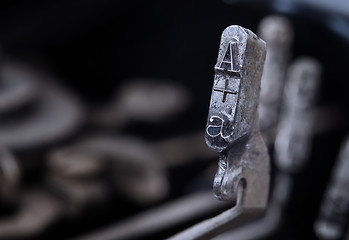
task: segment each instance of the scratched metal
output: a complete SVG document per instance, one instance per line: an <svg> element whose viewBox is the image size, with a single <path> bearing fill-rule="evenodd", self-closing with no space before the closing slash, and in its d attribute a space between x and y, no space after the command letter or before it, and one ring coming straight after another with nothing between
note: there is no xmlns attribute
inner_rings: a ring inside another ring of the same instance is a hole
<svg viewBox="0 0 349 240"><path fill-rule="evenodd" d="M286 76L286 72L290 56L292 41L293 43L293 29L292 25L287 18L280 16L272 15L263 19L260 24L258 30L260 37L266 41L267 45L267 53L261 83L260 103L258 108L259 114L260 126L263 137L267 144L268 145L274 144L275 137L279 116L283 93L283 90Z"/></svg>
<svg viewBox="0 0 349 240"><path fill-rule="evenodd" d="M276 163L280 169L287 171L298 171L305 163L309 156L309 152L311 148L311 143L313 134L314 118L314 107L318 89L320 84L321 66L315 59L303 57L295 61L289 68L287 80L285 88L283 103L283 109L278 129L278 133L275 142L275 157Z"/></svg>
<svg viewBox="0 0 349 240"><path fill-rule="evenodd" d="M304 151L311 147L310 143L310 139L312 132L310 127L312 124L314 105L317 89L319 85L320 65L314 60L308 58L304 58L296 61L290 68L288 80L286 84L284 99L284 108L281 117L280 131L278 137L284 136L283 145L279 145L281 140L277 138L276 151L275 156L277 176L274 180L274 187L268 207L263 218L240 228L232 230L214 239L216 240L237 239L245 240L254 239L264 239L275 233L279 228L284 217L284 211L287 206L289 197L292 190L292 173L300 171L306 162L307 158ZM306 144L305 146L301 145L296 149L292 146L286 145L291 141L299 141L300 144ZM288 157L285 164L280 163L279 157ZM289 139L295 135L302 139ZM299 126L301 131L296 130Z"/></svg>
<svg viewBox="0 0 349 240"><path fill-rule="evenodd" d="M169 238L173 240L190 239L209 239L220 234L230 228L239 226L261 215L266 207L269 188L269 157L267 149L259 130L257 106L259 99L260 83L266 52L265 42L250 31L239 26L230 26L223 31L217 63L215 67L215 75L206 129L206 142L211 149L219 153L219 164L213 187L216 197L223 200L233 199L235 205L230 209L212 218L197 224Z"/></svg>
<svg viewBox="0 0 349 240"><path fill-rule="evenodd" d="M343 143L336 163L333 171L330 183L327 189L323 200L318 218L314 226L315 232L320 239L342 239L346 227L348 222L349 206L349 188L348 190L349 182L349 137L347 137Z"/></svg>
<svg viewBox="0 0 349 240"><path fill-rule="evenodd" d="M252 127L259 96L260 82L256 79L260 78L265 56L265 43L250 31L238 26L230 26L222 33L217 62L215 66L215 74L207 123L206 130L206 142L211 149L219 153L228 150L235 141L250 134Z"/></svg>
<svg viewBox="0 0 349 240"><path fill-rule="evenodd" d="M233 197L234 193L234 189L246 173L249 172L248 168L254 169L256 173L260 170L263 177L269 168L269 158L262 139L259 139L259 126L256 122L257 108L259 97L260 83L266 51L265 42L259 38L252 32L239 26L230 26L224 30L222 34L218 57L215 67L215 75L210 104L206 128L206 142L209 147L220 154L218 171L217 171L214 182L214 191L217 198L227 200ZM269 175L265 180L269 183ZM265 199L261 195L259 199ZM259 182L263 185L264 181Z"/></svg>

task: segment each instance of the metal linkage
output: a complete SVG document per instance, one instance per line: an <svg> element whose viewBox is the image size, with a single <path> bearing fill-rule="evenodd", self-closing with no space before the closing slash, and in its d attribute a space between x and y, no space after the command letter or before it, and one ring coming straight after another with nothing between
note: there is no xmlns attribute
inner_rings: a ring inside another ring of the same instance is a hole
<svg viewBox="0 0 349 240"><path fill-rule="evenodd" d="M286 71L291 53L291 47L293 40L293 30L292 25L287 18L280 16L272 15L263 19L259 25L258 33L260 37L266 41L267 45L267 53L261 83L260 103L258 107L260 123L260 128L264 139L268 145L274 144L282 99L282 95L286 76Z"/></svg>
<svg viewBox="0 0 349 240"><path fill-rule="evenodd" d="M349 207L349 188L348 190L349 182L349 137L347 137L343 143L340 151L339 156L332 173L332 178L327 188L317 221L315 223L314 228L315 232L320 239L341 239L344 237L345 229L348 223Z"/></svg>
<svg viewBox="0 0 349 240"><path fill-rule="evenodd" d="M101 239L105 240L124 239L135 239L140 238L144 239L151 234L157 233L185 223L187 223L196 219L202 217L206 214L212 213L226 209L229 202L216 201L213 197L211 191L207 191L203 192L197 192L172 201L131 217L104 229L75 239L84 240L97 240Z"/></svg>
<svg viewBox="0 0 349 240"><path fill-rule="evenodd" d="M263 239L271 235L275 232L282 222L283 219L282 216L285 205L286 206L292 186L292 181L290 175L284 173L280 173L274 178L275 185L272 190L272 193L269 202L268 207L263 218L259 220L242 226L232 230L226 232L214 238L214 240L226 240L235 239L242 240Z"/></svg>
<svg viewBox="0 0 349 240"><path fill-rule="evenodd" d="M312 128L314 121L313 117L314 113L314 102L320 81L319 77L321 70L319 63L313 59L307 58L303 58L294 62L289 69L285 90L281 118L281 122L276 139L275 152L274 158L278 167L271 196L270 203L264 217L260 220L251 224L246 225L216 238L216 240L220 240L237 239L241 240L260 239L270 236L278 229L282 222L283 212L292 189L292 173L299 172L303 167L308 159L308 155L304 151L308 151L311 146L311 138L313 134ZM294 148L298 143L303 144L301 149ZM304 125L308 129L303 129ZM299 127L302 131L298 131Z"/></svg>
<svg viewBox="0 0 349 240"><path fill-rule="evenodd" d="M257 37L255 34L248 30L238 26L232 26L225 29L222 35L218 59L215 69L215 77L207 123L206 132L206 142L211 149L220 154L219 167L214 182L214 189L216 197L223 200L229 200L234 198L234 193L240 180L247 181L248 186L244 200L246 205L251 200L251 205L265 207L269 181L269 157L264 143L259 132L257 107L259 98L260 83L265 57L265 42ZM229 94L228 90L234 92Z"/></svg>
<svg viewBox="0 0 349 240"><path fill-rule="evenodd" d="M206 130L206 142L211 149L220 154L219 166L213 186L216 197L223 200L232 200L237 203L233 208L213 218L198 224L174 236L169 239L207 239L217 235L232 227L242 224L262 214L267 204L269 184L269 154L259 131L257 106L259 101L260 81L264 65L266 49L265 42L250 31L239 26L229 26L222 34L217 63L215 67L215 75Z"/></svg>

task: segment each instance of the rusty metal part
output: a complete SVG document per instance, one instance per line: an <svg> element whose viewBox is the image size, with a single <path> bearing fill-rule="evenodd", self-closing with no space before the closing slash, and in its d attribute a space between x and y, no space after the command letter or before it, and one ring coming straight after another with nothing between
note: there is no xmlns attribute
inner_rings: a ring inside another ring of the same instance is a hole
<svg viewBox="0 0 349 240"><path fill-rule="evenodd" d="M21 197L22 199L20 209L12 216L8 218L0 220L0 239L20 239L38 234L51 224L61 216L63 207L62 204L50 195L41 191L34 190L29 192L24 193Z"/></svg>
<svg viewBox="0 0 349 240"><path fill-rule="evenodd" d="M274 144L282 98L287 66L290 58L291 47L293 40L293 28L291 23L285 17L274 15L272 15L265 18L260 22L258 31L260 37L266 41L267 45L267 53L261 83L260 102L258 111L259 111L260 126L263 137L267 144L268 145Z"/></svg>
<svg viewBox="0 0 349 240"><path fill-rule="evenodd" d="M281 170L288 171L298 171L304 164L308 157L311 146L311 139L314 133L314 105L320 83L321 66L317 61L311 58L299 58L289 67L287 82L285 88L283 110L278 129L278 131L275 143L275 155L276 163Z"/></svg>
<svg viewBox="0 0 349 240"><path fill-rule="evenodd" d="M111 226L103 230L77 238L75 239L88 240L94 240L101 239L105 240L120 239L133 239L139 237L143 238L150 235L193 220L203 216L203 214L213 213L227 207L230 202L222 202L218 201L212 197L212 193L210 192L197 192L165 204L134 216L121 222Z"/></svg>
<svg viewBox="0 0 349 240"><path fill-rule="evenodd" d="M260 79L262 74L266 51L265 42L259 38L252 32L239 26L230 26L223 31L220 44L217 62L215 66L215 74L206 129L206 143L215 152L222 153L229 150L237 141L251 134L254 124L260 88Z"/></svg>
<svg viewBox="0 0 349 240"><path fill-rule="evenodd" d="M0 198L4 199L6 201L14 201L18 194L18 191L21 175L20 167L16 158L8 151L6 149L0 148Z"/></svg>
<svg viewBox="0 0 349 240"><path fill-rule="evenodd" d="M317 236L321 239L342 239L345 232L344 232L348 222L349 206L349 192L348 188L349 184L349 136L344 141L341 148L338 158L333 170L331 180L328 186L323 200L318 218L314 225L314 229Z"/></svg>
<svg viewBox="0 0 349 240"><path fill-rule="evenodd" d="M39 97L40 93L40 87L32 71L18 64L11 62L2 62L0 70L0 114L6 114L31 103Z"/></svg>
<svg viewBox="0 0 349 240"><path fill-rule="evenodd" d="M121 87L117 94L113 104L105 109L97 111L92 117L92 122L93 122L99 125L111 127L119 127L125 124L130 120L139 120L153 122L158 122L184 110L189 105L190 99L188 91L183 87L177 84L172 83L168 81L158 81L143 79L130 79L128 84Z"/></svg>
<svg viewBox="0 0 349 240"><path fill-rule="evenodd" d="M220 154L219 167L215 177L213 189L217 198L224 200L233 200L237 202L233 208L213 218L200 223L175 235L170 239L209 239L229 229L240 225L262 214L266 206L269 186L269 157L266 146L259 132L257 105L259 98L260 83L265 57L266 49L265 42L250 31L239 26L231 26L223 30L217 62L215 66L215 75L206 129L206 144L214 151Z"/></svg>

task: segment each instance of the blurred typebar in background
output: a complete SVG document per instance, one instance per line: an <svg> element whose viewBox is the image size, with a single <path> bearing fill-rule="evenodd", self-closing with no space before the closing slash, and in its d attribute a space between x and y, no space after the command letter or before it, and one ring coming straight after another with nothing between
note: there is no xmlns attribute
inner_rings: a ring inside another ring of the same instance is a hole
<svg viewBox="0 0 349 240"><path fill-rule="evenodd" d="M267 54L261 86L261 95L258 109L260 128L271 157L271 181L268 204L265 213L252 222L230 230L214 239L344 239L349 232L347 149L349 88L347 65L349 61L349 3L345 1L305 0L275 0L168 1L119 1L103 0L39 1L1 1L0 9L0 239L162 239L167 238L233 207L235 202L223 202L213 198L212 183L217 167L218 155L206 146L204 134L212 86L213 67L216 62L221 33L228 25L239 25L252 31L267 42Z"/></svg>

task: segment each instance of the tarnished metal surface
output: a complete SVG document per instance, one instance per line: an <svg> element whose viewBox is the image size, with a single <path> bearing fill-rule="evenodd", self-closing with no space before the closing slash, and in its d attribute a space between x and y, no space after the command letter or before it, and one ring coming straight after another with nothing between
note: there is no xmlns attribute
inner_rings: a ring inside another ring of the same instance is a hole
<svg viewBox="0 0 349 240"><path fill-rule="evenodd" d="M274 15L263 19L258 30L261 39L248 30L237 26L228 27L223 33L217 61L207 124L204 129L201 119L206 113L203 99L207 97L207 82L204 76L209 76L212 49L207 48L218 36L211 33L227 23L223 11L213 11L205 4L200 4L201 9L217 16L210 20L213 30L205 23L195 27L188 21L172 21L174 16L165 11L158 22L166 25L166 16L171 20L171 26L160 30L155 24L145 30L128 11L121 15L131 19L126 27L116 28L123 40L106 43L98 31L93 35L101 41L89 40L89 31L83 30L82 38L76 38L71 30L67 39L58 38L59 45L42 45L25 37L25 46L17 48L17 42L4 44L6 53L25 57L33 66L29 67L0 58L0 239L161 239L177 234L170 239L285 239L312 239L315 230L320 238L342 239L348 232L347 168L344 163L335 173L326 193L315 226L313 214L325 186L325 179L316 179L329 171L329 161L338 149L338 138L342 139L348 121L345 72L341 66L346 62L347 48L333 34L316 22L303 22L295 15L291 15L292 24L284 17ZM285 75L291 55L294 25L298 35L295 39L295 57L303 54L304 49L318 59L324 67L325 77L319 107L314 105L319 83L320 66L311 59L297 59ZM245 9L239 14L233 14L228 8L229 22L241 22L256 29L255 21L266 12L258 12L252 19ZM261 133L274 159L272 181L268 202L269 178L269 158ZM44 70L48 67L61 78L59 82L35 69L35 64ZM216 169L215 158L219 157L218 169L214 182L214 192L219 201L209 192ZM265 45L261 38L267 43L266 61L263 68ZM49 59L32 59L42 54ZM186 10L184 15L192 19L192 13ZM82 101L68 89L74 89ZM108 22L110 18L102 16L103 22ZM101 23L91 24L94 30ZM96 64L91 61L86 56L96 59ZM245 15L248 23L239 18ZM164 3L154 2L151 7Z"/></svg>
<svg viewBox="0 0 349 240"><path fill-rule="evenodd" d="M252 131L254 123L260 88L260 80L263 69L263 65L265 58L265 42L257 37L255 34L248 30L238 26L230 26L222 33L217 62L215 66L215 74L206 129L206 143L213 151L221 153L230 149L233 143L245 137L249 136Z"/></svg>
<svg viewBox="0 0 349 240"><path fill-rule="evenodd" d="M244 240L248 240L263 239L273 234L282 223L283 219L283 212L288 200L291 191L292 185L291 176L287 174L278 174L274 179L275 185L272 190L272 194L269 201L268 207L262 219L247 224L226 232L214 238L214 240L229 240L233 239Z"/></svg>
<svg viewBox="0 0 349 240"><path fill-rule="evenodd" d="M239 26L229 26L222 34L217 63L215 67L215 75L206 129L206 142L210 148L220 154L219 167L215 177L213 189L217 198L224 200L232 199L237 202L234 207L215 217L200 223L170 238L171 239L209 239L230 228L244 223L249 220L254 218L262 213L266 206L269 186L269 156L259 131L257 107L259 98L260 83L266 51L265 43L250 31Z"/></svg>
<svg viewBox="0 0 349 240"><path fill-rule="evenodd" d="M338 157L338 159L333 170L330 184L328 186L323 200L318 218L314 226L315 232L320 239L341 239L344 237L345 229L348 223L349 205L349 188L348 190L349 182L349 138L347 137L344 141Z"/></svg>
<svg viewBox="0 0 349 240"><path fill-rule="evenodd" d="M247 177L262 178L255 182L268 187L269 177L269 159L267 151L259 132L258 121L257 107L259 99L260 83L265 57L265 42L257 37L255 34L248 30L238 26L231 26L223 30L217 63L215 67L215 75L206 129L206 142L210 148L220 154L219 167L214 182L214 190L215 194L219 199L228 200L232 198L235 190L239 181ZM266 205L266 195L257 197L262 201L261 205Z"/></svg>
<svg viewBox="0 0 349 240"><path fill-rule="evenodd" d="M294 149L293 146L285 143L302 144L299 146L309 151L311 146L312 128L315 109L314 104L316 93L320 83L320 65L315 60L308 58L302 58L295 61L290 67L286 84L281 118L281 122L278 133L274 159L277 167L275 170L277 171L274 181L272 193L269 205L263 218L257 221L226 233L216 238L218 240L237 239L241 240L258 239L263 239L270 236L279 228L282 223L285 209L293 187L292 174L301 171L309 157L298 149ZM283 158L287 156L287 164L282 164ZM300 128L303 132L300 134L296 128ZM294 154L299 154L297 158Z"/></svg>

